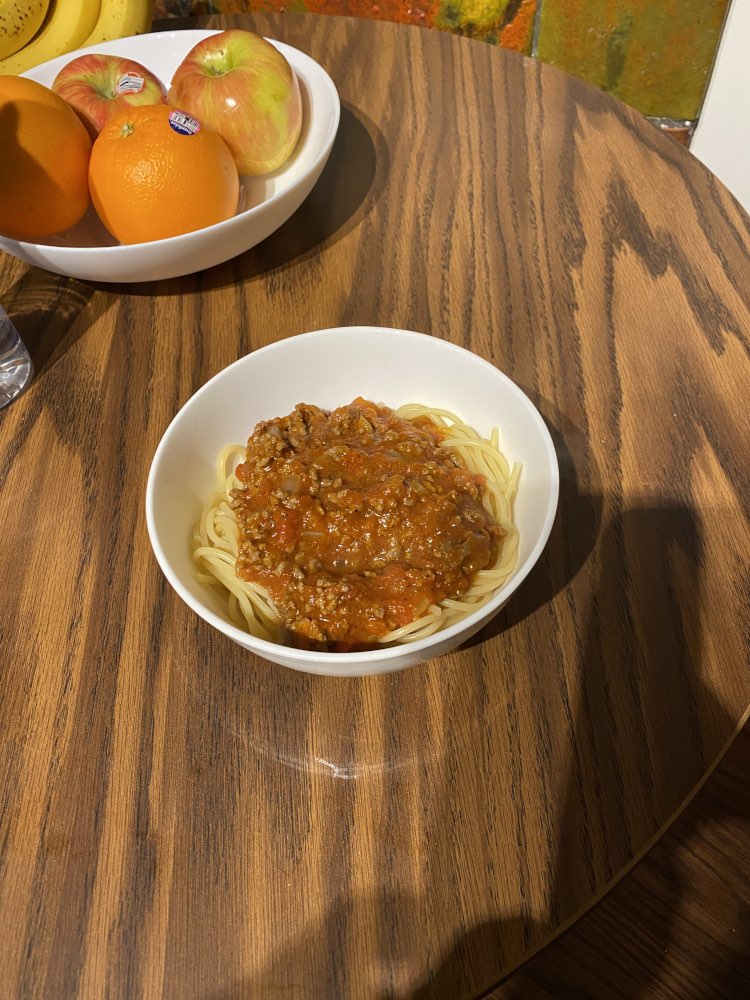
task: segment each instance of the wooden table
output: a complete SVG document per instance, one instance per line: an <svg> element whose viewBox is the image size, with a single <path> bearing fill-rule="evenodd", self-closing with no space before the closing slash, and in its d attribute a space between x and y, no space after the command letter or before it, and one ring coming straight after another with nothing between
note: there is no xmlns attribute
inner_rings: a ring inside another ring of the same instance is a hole
<svg viewBox="0 0 750 1000"><path fill-rule="evenodd" d="M464 37L384 23L322 17L258 15L239 22L308 52L331 72L344 107L338 140L320 182L296 216L258 248L209 272L149 285L97 285L61 278L0 256L0 297L29 345L39 373L31 390L0 415L0 567L5 585L0 620L0 981L4 997L236 1000L243 998L462 998L489 988L593 904L657 838L711 770L748 712L750 541L748 218L700 164L624 106L558 72ZM427 665L380 678L334 679L303 675L254 658L214 632L179 601L156 568L145 530L144 491L151 456L176 409L213 373L258 346L314 328L371 322L425 331L470 347L508 373L536 401L556 440L562 479L558 518L542 560L506 609L468 647Z"/></svg>

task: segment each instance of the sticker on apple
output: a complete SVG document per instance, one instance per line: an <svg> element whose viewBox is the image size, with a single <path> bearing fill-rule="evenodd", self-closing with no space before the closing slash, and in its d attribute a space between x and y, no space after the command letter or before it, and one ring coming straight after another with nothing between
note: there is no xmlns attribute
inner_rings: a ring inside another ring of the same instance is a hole
<svg viewBox="0 0 750 1000"><path fill-rule="evenodd" d="M166 89L158 77L138 61L123 57L99 53L88 53L73 58L64 65L53 81L51 88L71 106L85 125L93 141L105 125L117 115L139 106L159 104L166 104Z"/></svg>
<svg viewBox="0 0 750 1000"><path fill-rule="evenodd" d="M118 81L115 91L116 96L120 96L123 94L135 94L140 93L143 89L145 81L143 77L131 72L122 75Z"/></svg>

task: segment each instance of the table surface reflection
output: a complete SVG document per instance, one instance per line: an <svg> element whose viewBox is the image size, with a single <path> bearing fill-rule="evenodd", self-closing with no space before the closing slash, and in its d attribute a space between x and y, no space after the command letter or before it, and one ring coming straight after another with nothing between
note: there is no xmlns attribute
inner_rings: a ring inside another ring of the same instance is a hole
<svg viewBox="0 0 750 1000"><path fill-rule="evenodd" d="M750 560L748 429L749 219L699 162L626 107L562 73L491 46L436 31L346 18L258 15L188 22L190 26L241 23L309 53L329 71L343 99L341 126L330 161L308 201L278 232L245 255L204 273L147 285L99 285L61 278L0 255L0 298L30 346L38 374L31 390L0 415L0 566L5 584L0 616L0 977L8 996L67 998L461 998L485 991L587 908L640 857L705 778L734 735L750 704L747 621ZM336 679L304 675L258 660L215 633L180 602L156 568L145 529L144 492L151 456L176 409L210 376L250 350L309 329L371 323L423 331L470 348L509 374L537 404L553 435L561 469L560 509L546 551L528 580L496 619L464 648L421 667L383 677Z"/></svg>

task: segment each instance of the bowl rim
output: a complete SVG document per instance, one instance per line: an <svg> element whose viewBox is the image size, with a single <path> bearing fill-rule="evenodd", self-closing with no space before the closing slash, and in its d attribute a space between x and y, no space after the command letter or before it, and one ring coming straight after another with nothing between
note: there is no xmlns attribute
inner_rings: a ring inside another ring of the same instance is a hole
<svg viewBox="0 0 750 1000"><path fill-rule="evenodd" d="M77 246L20 240L0 234L0 240L23 250L32 251L36 248L49 248L56 255L61 254L74 265L76 259L95 252L106 256L134 256L145 248L158 248L167 245L181 247L200 236L219 233L229 233L245 225L254 217L268 211L281 199L294 190L318 170L321 161L328 158L340 124L341 104L337 88L329 74L313 57L289 44L266 36L261 36L282 52L296 72L306 63L326 91L330 104L325 105L332 113L330 127L322 139L318 153L302 174L258 204L237 213L230 218L203 228L163 239L131 244ZM63 59L69 61L87 53L100 52L133 58L137 56L113 51L124 43L136 47L136 39L175 39L190 35L194 40L186 46L185 55L196 44L204 38L221 33L224 29L172 29L165 31L114 39L58 56L31 68L20 75L36 80L38 72Z"/></svg>
<svg viewBox="0 0 750 1000"><path fill-rule="evenodd" d="M163 433L149 468L145 497L147 530L154 554L165 577L178 595L198 616L235 642L265 659L277 662L278 650L282 649L286 659L302 670L312 660L327 667L352 668L378 663L387 669L388 662L408 654L426 653L423 659L430 659L429 650L435 644L447 642L466 631L468 638L493 616L520 586L536 564L548 540L556 515L559 497L559 465L552 437L539 411L523 390L507 375L481 356L450 341L421 332L377 325L356 325L325 328L298 334L275 341L243 356L216 373L195 391L178 410ZM160 463L186 410L195 406L217 381L223 378L232 370L248 363L248 359L282 350L299 337L320 339L344 332L356 335L357 331L400 335L409 338L417 337L439 342L458 356L468 356L500 377L525 406L541 435L548 461L549 495L542 528L524 562L487 602L457 622L424 638L379 649L353 652L311 651L288 646L257 637L222 618L191 594L174 571L161 545L156 525L154 509L157 476ZM343 671L330 668L332 676ZM481 623L472 632L472 624Z"/></svg>

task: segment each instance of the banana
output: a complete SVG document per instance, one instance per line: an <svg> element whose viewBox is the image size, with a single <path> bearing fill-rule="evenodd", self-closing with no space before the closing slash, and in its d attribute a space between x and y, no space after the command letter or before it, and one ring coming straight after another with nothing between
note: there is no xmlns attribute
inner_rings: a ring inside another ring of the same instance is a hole
<svg viewBox="0 0 750 1000"><path fill-rule="evenodd" d="M86 47L110 40L148 32L152 22L152 0L101 0L101 13L95 26L81 46Z"/></svg>
<svg viewBox="0 0 750 1000"><path fill-rule="evenodd" d="M4 59L19 51L31 40L42 24L48 7L49 0L0 0L0 59Z"/></svg>
<svg viewBox="0 0 750 1000"><path fill-rule="evenodd" d="M50 0L47 15L41 28L31 41L20 50L0 63L0 74L19 74L41 63L79 48L97 23L101 7L101 0Z"/></svg>

